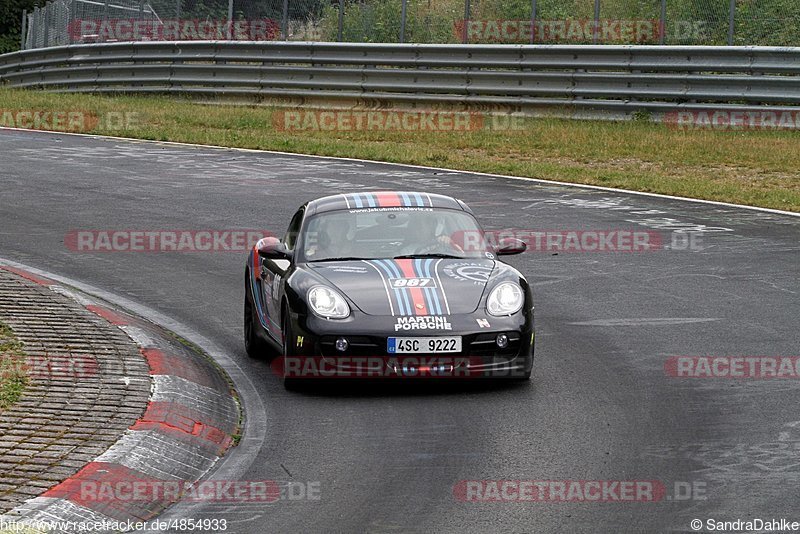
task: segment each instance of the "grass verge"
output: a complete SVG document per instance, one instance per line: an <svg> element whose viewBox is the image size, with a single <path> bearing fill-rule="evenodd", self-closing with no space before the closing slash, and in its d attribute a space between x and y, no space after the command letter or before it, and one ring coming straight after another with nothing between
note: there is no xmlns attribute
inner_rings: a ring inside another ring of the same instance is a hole
<svg viewBox="0 0 800 534"><path fill-rule="evenodd" d="M0 411L9 407L19 399L23 392L27 382L27 378L24 371L25 360L21 342L17 340L10 328L0 322Z"/></svg>
<svg viewBox="0 0 800 534"><path fill-rule="evenodd" d="M275 126L275 114L287 110L268 106L202 105L187 99L156 96L148 97L79 95L0 89L0 125L9 121L8 111L82 111L97 117L120 117L127 113L136 121L121 129L115 121L100 121L92 133L152 140L184 142L356 158L434 166L595 185L750 205L800 212L800 131L748 131L678 130L645 120L624 122L524 119L515 130L480 129L473 131L283 131Z"/></svg>

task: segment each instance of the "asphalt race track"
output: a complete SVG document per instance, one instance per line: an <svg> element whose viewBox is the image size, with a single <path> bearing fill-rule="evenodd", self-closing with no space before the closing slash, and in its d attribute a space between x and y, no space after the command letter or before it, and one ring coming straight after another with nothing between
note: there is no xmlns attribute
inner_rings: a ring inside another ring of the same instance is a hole
<svg viewBox="0 0 800 534"><path fill-rule="evenodd" d="M0 132L1 201L0 256L84 282L157 310L212 339L251 377L266 411L265 441L245 440L231 455L229 472L244 480L320 482L320 500L178 505L170 516L226 517L230 532L619 532L690 531L690 520L800 519L800 379L675 378L665 374L665 363L671 356L800 356L800 218L698 203L383 164L4 130ZM455 196L470 204L485 227L548 230L654 230L670 248L647 252L531 252L509 258L535 285L537 335L533 380L527 384L480 387L452 384L442 388L336 388L304 393L286 392L266 361L247 358L242 345L243 252L189 253L75 252L64 244L70 230L161 230L264 229L282 235L294 210L306 200L332 193L384 189L424 190ZM658 502L461 502L452 489L461 480L497 480L652 480L662 482L668 494ZM674 229L694 232L695 242L688 250L671 236ZM692 499L676 494L676 487L695 487Z"/></svg>

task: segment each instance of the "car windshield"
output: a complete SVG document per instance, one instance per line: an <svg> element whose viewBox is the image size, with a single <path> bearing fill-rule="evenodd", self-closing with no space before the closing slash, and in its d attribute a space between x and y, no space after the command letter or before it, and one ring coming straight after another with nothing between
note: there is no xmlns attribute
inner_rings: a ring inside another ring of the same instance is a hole
<svg viewBox="0 0 800 534"><path fill-rule="evenodd" d="M374 259L408 257L431 257L482 258L491 257L492 251L487 245L480 227L474 217L466 212L450 209L423 209L412 210L401 209L376 212L367 210L349 210L325 212L315 216L308 221L302 236L302 249L306 261L315 262L342 259Z"/></svg>

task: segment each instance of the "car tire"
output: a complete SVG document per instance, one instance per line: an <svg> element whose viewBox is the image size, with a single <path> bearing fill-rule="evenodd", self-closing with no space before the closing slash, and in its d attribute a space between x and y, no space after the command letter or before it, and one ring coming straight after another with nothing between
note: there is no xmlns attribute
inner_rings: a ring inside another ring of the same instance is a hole
<svg viewBox="0 0 800 534"><path fill-rule="evenodd" d="M243 312L244 342L246 353L253 358L258 358L264 355L268 349L267 345L262 338L258 336L258 328L260 328L256 315L255 306L253 302L252 289L249 273L246 273L245 284L245 291L244 308Z"/></svg>

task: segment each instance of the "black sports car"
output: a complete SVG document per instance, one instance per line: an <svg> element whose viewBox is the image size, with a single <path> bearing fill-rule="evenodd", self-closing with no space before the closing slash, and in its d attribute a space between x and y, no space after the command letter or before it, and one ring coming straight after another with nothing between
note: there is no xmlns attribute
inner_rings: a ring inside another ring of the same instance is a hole
<svg viewBox="0 0 800 534"><path fill-rule="evenodd" d="M295 213L283 240L270 237L260 240L249 254L245 275L244 331L246 351L253 357L272 349L283 354L281 374L288 388L310 377L501 377L528 379L531 373L534 343L534 320L531 290L524 276L514 268L497 260L496 256L523 253L526 243L515 239L502 240L496 247L488 243L469 207L461 201L442 195L412 192L375 192L333 195L306 203Z"/></svg>

